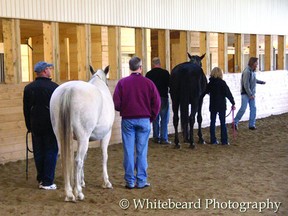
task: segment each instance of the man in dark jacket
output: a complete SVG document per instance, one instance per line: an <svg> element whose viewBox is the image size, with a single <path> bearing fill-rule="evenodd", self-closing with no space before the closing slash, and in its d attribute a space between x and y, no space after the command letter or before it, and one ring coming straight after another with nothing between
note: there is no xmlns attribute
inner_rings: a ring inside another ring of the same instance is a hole
<svg viewBox="0 0 288 216"><path fill-rule="evenodd" d="M153 67L152 70L148 71L146 75L147 78L153 81L157 88L161 98L161 107L160 112L157 116L155 120L153 122L153 138L154 142L164 144L171 144L171 143L168 139L168 134L169 112L169 95L168 97L169 85L170 75L168 71L164 69L161 68L160 58L156 57L152 59L152 63Z"/></svg>
<svg viewBox="0 0 288 216"><path fill-rule="evenodd" d="M42 61L35 64L34 70L36 73L36 79L25 87L24 91L23 104L24 114L27 130L32 133L32 142L34 158L37 171L37 179L40 189L53 190L57 189L57 187L54 183L54 178L58 152L58 148L57 141L52 128L50 117L50 112L49 105L52 94L58 85L50 80L51 75L52 65Z"/></svg>

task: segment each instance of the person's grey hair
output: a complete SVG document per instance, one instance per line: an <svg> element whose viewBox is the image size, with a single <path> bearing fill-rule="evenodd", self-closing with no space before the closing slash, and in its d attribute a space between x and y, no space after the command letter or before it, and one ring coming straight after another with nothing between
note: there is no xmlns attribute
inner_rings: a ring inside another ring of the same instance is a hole
<svg viewBox="0 0 288 216"><path fill-rule="evenodd" d="M142 61L139 57L135 56L133 57L129 60L129 68L131 71L135 71L139 69L140 67L141 65L142 67Z"/></svg>
<svg viewBox="0 0 288 216"><path fill-rule="evenodd" d="M156 65L160 65L160 63L161 63L159 58L158 57L154 57L152 60L152 64L155 66Z"/></svg>

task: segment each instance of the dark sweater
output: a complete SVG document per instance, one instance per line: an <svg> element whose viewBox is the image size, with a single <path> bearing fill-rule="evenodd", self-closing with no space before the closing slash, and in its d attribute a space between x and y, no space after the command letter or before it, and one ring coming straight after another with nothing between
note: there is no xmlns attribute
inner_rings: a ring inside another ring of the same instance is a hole
<svg viewBox="0 0 288 216"><path fill-rule="evenodd" d="M206 89L206 90L203 95L204 98L205 94L210 94L210 103L209 110L212 112L226 111L226 97L228 98L232 105L235 105L235 102L231 92L225 81L219 78L215 78L211 77Z"/></svg>
<svg viewBox="0 0 288 216"><path fill-rule="evenodd" d="M159 92L160 96L160 97L167 98L168 98L168 92L170 75L168 71L161 68L153 68L153 69L148 72L147 71L146 77L151 80L153 81L153 82L156 86Z"/></svg>

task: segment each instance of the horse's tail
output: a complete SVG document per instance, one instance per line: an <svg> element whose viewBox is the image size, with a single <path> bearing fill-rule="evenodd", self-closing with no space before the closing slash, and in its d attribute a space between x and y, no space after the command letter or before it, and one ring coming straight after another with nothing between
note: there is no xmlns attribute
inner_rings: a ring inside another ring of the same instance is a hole
<svg viewBox="0 0 288 216"><path fill-rule="evenodd" d="M70 106L71 96L71 92L66 90L63 94L59 106L60 113L59 114L59 130L61 142L62 167L64 180L70 178L70 182L72 187L74 186L74 153L71 131L71 111Z"/></svg>

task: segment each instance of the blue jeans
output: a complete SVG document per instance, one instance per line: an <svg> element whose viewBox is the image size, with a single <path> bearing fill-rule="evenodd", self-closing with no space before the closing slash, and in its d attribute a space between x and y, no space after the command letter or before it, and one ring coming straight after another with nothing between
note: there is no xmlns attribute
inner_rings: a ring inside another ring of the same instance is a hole
<svg viewBox="0 0 288 216"><path fill-rule="evenodd" d="M255 127L256 119L256 111L255 98L251 100L247 94L242 94L241 97L241 106L235 118L234 117L235 125L239 125L238 124L240 120L244 114L246 110L247 106L248 102L249 104L250 111L249 120L249 127Z"/></svg>
<svg viewBox="0 0 288 216"><path fill-rule="evenodd" d="M125 172L124 178L127 186L131 187L135 187L135 181L136 179L137 186L141 187L145 186L147 179L147 172L148 164L147 160L148 144L149 135L151 130L150 122L150 118L142 118L138 119L122 119L121 123L122 135L124 154L124 159L123 164ZM136 145L136 155L134 151ZM134 171L136 171L136 176L134 175Z"/></svg>
<svg viewBox="0 0 288 216"><path fill-rule="evenodd" d="M37 172L37 180L40 184L41 181L43 186L48 186L54 183L54 179L56 166L58 155L58 147L56 138L54 134L49 134L41 136L37 136L32 134L32 142L34 158L35 163Z"/></svg>
<svg viewBox="0 0 288 216"><path fill-rule="evenodd" d="M213 110L210 114L210 140L212 144L216 142L217 140L215 132L215 126L217 113L219 113L220 124L221 130L221 143L224 144L228 144L228 140L226 124L226 110L219 112L213 112Z"/></svg>
<svg viewBox="0 0 288 216"><path fill-rule="evenodd" d="M160 113L158 114L156 118L153 122L153 138L156 139L163 141L168 141L168 132L169 114L169 98L165 98L161 97L161 106Z"/></svg>

